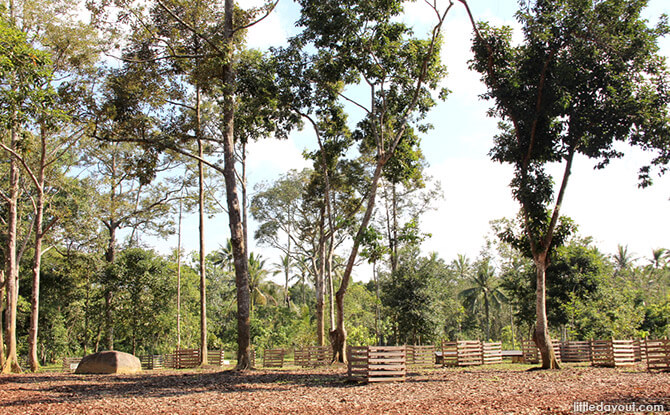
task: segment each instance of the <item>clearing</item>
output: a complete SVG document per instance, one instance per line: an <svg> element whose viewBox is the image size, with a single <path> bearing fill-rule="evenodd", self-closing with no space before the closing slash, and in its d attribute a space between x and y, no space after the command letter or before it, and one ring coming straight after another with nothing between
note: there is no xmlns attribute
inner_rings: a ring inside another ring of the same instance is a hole
<svg viewBox="0 0 670 415"><path fill-rule="evenodd" d="M289 369L248 371L243 374L212 369L184 371L161 370L134 375L79 375L59 373L43 373L0 376L0 414L229 414L518 414L573 414L574 402L601 403L627 405L664 405L666 411L670 411L670 373L649 373L641 366L625 369L602 368L568 365L562 371L526 371L531 366L502 364L488 367L423 370L418 372L410 370L405 383L374 384L365 385L347 382L345 368L340 366L309 370Z"/></svg>

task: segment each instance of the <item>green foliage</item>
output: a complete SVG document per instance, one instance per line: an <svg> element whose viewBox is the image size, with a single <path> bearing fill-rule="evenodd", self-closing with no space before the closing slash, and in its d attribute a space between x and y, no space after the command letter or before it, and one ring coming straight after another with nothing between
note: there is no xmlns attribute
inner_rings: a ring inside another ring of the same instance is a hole
<svg viewBox="0 0 670 415"><path fill-rule="evenodd" d="M522 3L516 18L523 27L524 40L521 45L513 46L510 28L494 28L484 23L480 24L473 46L474 56L471 67L482 74L482 79L487 86L486 98L494 103L490 115L502 117L503 122L490 155L494 161L511 164L516 171L511 185L514 196L522 206L524 227L536 254L550 250L554 223L549 219L558 214L558 210L552 212L548 206L554 199L554 181L545 168L548 163L566 161L566 174L557 199L559 209L573 157L577 153L595 160L601 169L612 159L623 156L615 147L616 142L627 142L657 153L651 164L667 164L670 92L664 87L670 79L664 61L658 54L657 39L668 32L668 26L662 21L656 28L650 28L640 14L646 4L645 0L627 0L585 1L559 0ZM642 186L650 183L649 167L644 167L640 175Z"/></svg>
<svg viewBox="0 0 670 415"><path fill-rule="evenodd" d="M670 337L670 296L662 303L652 304L648 305L645 309L644 321L642 323L641 328L650 338L659 338Z"/></svg>
<svg viewBox="0 0 670 415"><path fill-rule="evenodd" d="M38 120L50 123L50 118L55 116L56 112L53 106L54 92L49 83L52 76L52 64L48 54L35 48L28 42L26 34L20 31L12 22L3 6L0 12L0 105L2 109L0 113L0 124L5 129L16 128L23 125L30 120Z"/></svg>
<svg viewBox="0 0 670 415"><path fill-rule="evenodd" d="M394 330L394 341L398 344L413 344L435 342L440 336L439 329L441 325L439 309L440 292L444 292L442 285L447 274L446 267L434 256L427 258L419 258L416 250L407 250L401 254L399 264L396 272L382 278L381 283L382 294L381 299L382 303L388 311Z"/></svg>

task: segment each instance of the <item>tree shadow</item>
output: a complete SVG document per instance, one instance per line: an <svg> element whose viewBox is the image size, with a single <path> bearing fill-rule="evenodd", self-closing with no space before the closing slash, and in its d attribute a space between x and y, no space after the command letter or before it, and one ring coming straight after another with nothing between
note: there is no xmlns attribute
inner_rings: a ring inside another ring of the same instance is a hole
<svg viewBox="0 0 670 415"><path fill-rule="evenodd" d="M233 371L207 372L190 372L175 372L163 373L159 372L130 375L47 375L41 374L8 376L0 378L0 385L20 384L19 389L36 392L38 396L1 402L0 407L9 408L39 404L80 403L99 399L128 398L138 397L147 398L156 398L175 397L213 392L224 394L231 393L248 393L268 389L267 385L272 384L272 391L287 391L296 386L318 388L350 388L358 385L347 382L346 376L341 373L305 373L254 371L237 372Z"/></svg>

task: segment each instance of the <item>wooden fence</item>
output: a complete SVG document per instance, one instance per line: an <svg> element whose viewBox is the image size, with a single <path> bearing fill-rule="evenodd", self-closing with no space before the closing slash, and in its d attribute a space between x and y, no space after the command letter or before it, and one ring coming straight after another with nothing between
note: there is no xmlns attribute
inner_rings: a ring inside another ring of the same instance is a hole
<svg viewBox="0 0 670 415"><path fill-rule="evenodd" d="M613 340L591 340L591 362L593 366L616 367L629 366L635 363L634 340Z"/></svg>
<svg viewBox="0 0 670 415"><path fill-rule="evenodd" d="M576 363L583 362L590 362L591 358L591 349L589 341L566 341L560 343L561 356L561 360L564 362Z"/></svg>
<svg viewBox="0 0 670 415"><path fill-rule="evenodd" d="M163 355L144 355L139 357L141 364L143 370L156 370L164 368L165 356Z"/></svg>
<svg viewBox="0 0 670 415"><path fill-rule="evenodd" d="M309 350L306 348L302 349L295 349L294 352L294 363L296 366L305 367L310 367Z"/></svg>
<svg viewBox="0 0 670 415"><path fill-rule="evenodd" d="M435 363L435 346L431 345L419 346L411 345L406 347L406 363L408 366L423 367L434 367Z"/></svg>
<svg viewBox="0 0 670 415"><path fill-rule="evenodd" d="M502 342L482 342L483 364L493 364L502 363Z"/></svg>
<svg viewBox="0 0 670 415"><path fill-rule="evenodd" d="M541 356L539 350L535 344L533 340L522 340L522 349L523 359L524 363L531 364L535 364L540 363ZM560 362L562 360L561 347L560 342L553 342L552 345L556 359Z"/></svg>
<svg viewBox="0 0 670 415"><path fill-rule="evenodd" d="M643 339L635 339L634 342L634 348L635 360L638 361L646 361L646 347L645 340Z"/></svg>
<svg viewBox="0 0 670 415"><path fill-rule="evenodd" d="M285 357L286 353L285 349L265 349L263 355L263 367L272 368L279 368L283 367Z"/></svg>
<svg viewBox="0 0 670 415"><path fill-rule="evenodd" d="M347 347L348 361L348 379L353 380L371 382L404 382L406 377L406 346L381 346L351 347Z"/></svg>
<svg viewBox="0 0 670 415"><path fill-rule="evenodd" d="M657 370L670 371L670 340L666 339L660 340L645 340L646 359L648 370Z"/></svg>
<svg viewBox="0 0 670 415"><path fill-rule="evenodd" d="M199 349L176 349L173 355L173 368L177 369L196 368L201 364L200 351Z"/></svg>
<svg viewBox="0 0 670 415"><path fill-rule="evenodd" d="M463 340L455 342L442 342L442 362L443 366L462 366L479 365L483 364L483 353L481 341L461 341Z"/></svg>

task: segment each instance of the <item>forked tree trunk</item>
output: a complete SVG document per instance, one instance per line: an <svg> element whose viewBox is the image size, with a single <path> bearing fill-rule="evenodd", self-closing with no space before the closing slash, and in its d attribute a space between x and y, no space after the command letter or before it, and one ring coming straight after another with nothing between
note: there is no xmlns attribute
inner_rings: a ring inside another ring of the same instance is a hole
<svg viewBox="0 0 670 415"><path fill-rule="evenodd" d="M366 209L357 233L354 238L353 243L340 286L335 296L336 302L336 326L334 330L330 332L330 337L333 349L333 360L346 363L347 362L346 349L347 332L344 326L344 298L350 282L353 269L357 256L363 234L366 231L374 210L377 189L384 165L388 162L388 157L380 157L378 161L373 175L367 200Z"/></svg>
<svg viewBox="0 0 670 415"><path fill-rule="evenodd" d="M542 369L559 369L560 367L555 355L549 332L546 305L546 283L547 253L536 257L535 262L537 272L536 307L536 325L533 338L540 352L542 359Z"/></svg>

